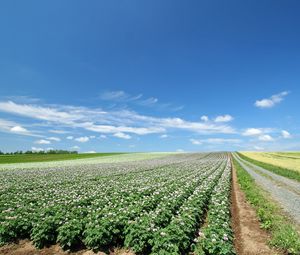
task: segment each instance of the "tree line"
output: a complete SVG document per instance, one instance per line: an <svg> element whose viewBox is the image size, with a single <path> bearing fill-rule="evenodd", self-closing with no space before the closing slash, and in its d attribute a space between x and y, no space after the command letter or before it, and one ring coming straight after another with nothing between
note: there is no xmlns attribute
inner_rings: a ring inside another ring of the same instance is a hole
<svg viewBox="0 0 300 255"><path fill-rule="evenodd" d="M2 152L0 149L0 155L14 155L31 154L78 154L78 151L59 150L55 150L39 151L34 151L30 150L24 151L20 150L13 152Z"/></svg>

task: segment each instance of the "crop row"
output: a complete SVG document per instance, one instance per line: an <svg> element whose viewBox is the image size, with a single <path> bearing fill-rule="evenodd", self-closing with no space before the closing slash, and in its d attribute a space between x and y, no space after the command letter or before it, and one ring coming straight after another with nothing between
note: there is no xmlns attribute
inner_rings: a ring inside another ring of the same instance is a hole
<svg viewBox="0 0 300 255"><path fill-rule="evenodd" d="M211 199L209 206L207 218L207 224L204 228L200 230L198 234L198 238L195 240L198 244L196 246L197 251L196 254L218 254L231 255L235 254L233 243L233 232L231 226L230 204L231 204L230 198L231 184L231 164L229 159L227 165L218 183L215 187Z"/></svg>

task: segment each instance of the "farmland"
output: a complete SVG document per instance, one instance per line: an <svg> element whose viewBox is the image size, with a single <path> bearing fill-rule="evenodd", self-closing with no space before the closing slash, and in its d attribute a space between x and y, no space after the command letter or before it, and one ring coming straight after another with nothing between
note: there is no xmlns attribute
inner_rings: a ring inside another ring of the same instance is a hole
<svg viewBox="0 0 300 255"><path fill-rule="evenodd" d="M284 168L291 170L300 172L300 153L298 152L243 152L242 154L252 159L269 164L275 165Z"/></svg>
<svg viewBox="0 0 300 255"><path fill-rule="evenodd" d="M232 173L236 173L232 166L231 153L217 152L215 153L137 153L119 154L72 160L7 164L0 164L0 244L0 254L23 254L23 250L18 245L20 252L13 253L9 245L27 240L33 248L28 254L51 254L55 251L45 252L46 247L60 247L62 255L66 250L79 255L76 251L99 251L114 255L114 249L123 249L128 254L192 254L196 255L211 254L256 254L262 249L267 254L278 254L278 250L295 255L300 251L300 240L297 232L288 219L282 217L280 209L277 210L260 189L266 189L272 198L284 206L283 210L297 222L299 214L299 183L276 175L240 158L238 153L233 153L234 163L238 170L239 181L254 209L248 203L246 212L239 209L247 202L236 202L244 196L239 190L236 177L232 179ZM260 242L249 239L248 230L259 236ZM276 236L270 241L277 250L271 250L268 246L269 235ZM247 248L247 242L254 242L258 248ZM247 231L243 233L240 221L245 223ZM257 222L255 208L261 223ZM258 207L266 204L268 207ZM253 215L249 217L251 209ZM44 252L38 253L39 249ZM243 220L246 216L247 222Z"/></svg>
<svg viewBox="0 0 300 255"><path fill-rule="evenodd" d="M230 224L230 199L231 167L229 153L196 153L171 155L149 160L124 162L113 164L88 164L41 169L37 168L1 170L0 186L1 190L1 244L10 242L20 238L30 238L36 247L41 248L47 245L57 243L65 249L72 249L81 245L93 250L102 250L116 246L126 247L137 253L148 254L180 254L195 250L212 254L234 254L233 241L233 235ZM208 208L208 223L203 227Z"/></svg>
<svg viewBox="0 0 300 255"><path fill-rule="evenodd" d="M75 154L47 154L31 153L33 154L12 155L0 155L0 164L13 163L37 162L41 162L56 161L65 160L80 159L89 158L100 157L118 155L122 153L95 153Z"/></svg>

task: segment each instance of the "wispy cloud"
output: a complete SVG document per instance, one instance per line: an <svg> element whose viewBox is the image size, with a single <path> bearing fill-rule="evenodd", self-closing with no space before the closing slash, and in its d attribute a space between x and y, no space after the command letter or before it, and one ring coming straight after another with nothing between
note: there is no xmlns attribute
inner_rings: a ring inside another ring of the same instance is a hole
<svg viewBox="0 0 300 255"><path fill-rule="evenodd" d="M69 131L61 130L49 130L50 133L59 134L64 134L71 133Z"/></svg>
<svg viewBox="0 0 300 255"><path fill-rule="evenodd" d="M115 107L116 105L117 107L119 102L120 103L127 105L128 104L146 107L150 107L154 109L161 110L168 110L174 112L178 111L183 109L185 107L183 105L177 106L170 103L165 103L159 102L158 98L154 97L147 97L143 96L143 94L132 95L124 91L120 90L115 90L117 91L106 91L100 94L100 99L106 101L110 101L116 103Z"/></svg>
<svg viewBox="0 0 300 255"><path fill-rule="evenodd" d="M131 139L131 136L127 134L125 134L121 132L116 132L118 133L113 134L113 136L118 138L125 139Z"/></svg>
<svg viewBox="0 0 300 255"><path fill-rule="evenodd" d="M179 118L166 118L141 115L135 112L127 110L115 111L104 111L98 108L91 108L60 105L47 105L25 104L20 104L10 101L0 102L0 111L6 112L8 113L46 122L50 126L53 124L57 124L62 127L69 128L78 128L105 134L128 133L142 135L157 133L164 133L168 130L182 130L204 134L223 133L227 134L236 132L234 128L229 125L209 122L195 122L186 120Z"/></svg>
<svg viewBox="0 0 300 255"><path fill-rule="evenodd" d="M8 133L11 133L21 135L37 137L42 137L42 135L36 134L30 131L26 128L20 124L13 121L2 119L0 119L0 131Z"/></svg>
<svg viewBox="0 0 300 255"><path fill-rule="evenodd" d="M20 95L18 96L7 96L2 98L6 100L17 101L21 103L40 103L42 100L41 99L29 96Z"/></svg>
<svg viewBox="0 0 300 255"><path fill-rule="evenodd" d="M275 106L277 104L281 102L284 98L284 97L288 95L290 93L287 91L283 91L283 92L273 95L269 98L265 98L260 100L257 100L254 105L257 107L262 108L271 108Z"/></svg>
<svg viewBox="0 0 300 255"><path fill-rule="evenodd" d="M156 104L158 101L158 99L153 97L151 97L149 98L144 100L140 100L139 103L140 105L149 106Z"/></svg>
<svg viewBox="0 0 300 255"><path fill-rule="evenodd" d="M58 142L62 140L61 139L57 137L49 137L46 139Z"/></svg>
<svg viewBox="0 0 300 255"><path fill-rule="evenodd" d="M135 95L137 96L132 96L129 94L121 90L116 90L118 91L108 91L104 92L100 95L100 99L110 101L128 102L133 101L140 99L143 95L141 94Z"/></svg>
<svg viewBox="0 0 300 255"><path fill-rule="evenodd" d="M220 144L229 143L233 143L237 144L243 142L239 139L222 138L210 138L206 139L190 139L190 142L195 145L210 144Z"/></svg>

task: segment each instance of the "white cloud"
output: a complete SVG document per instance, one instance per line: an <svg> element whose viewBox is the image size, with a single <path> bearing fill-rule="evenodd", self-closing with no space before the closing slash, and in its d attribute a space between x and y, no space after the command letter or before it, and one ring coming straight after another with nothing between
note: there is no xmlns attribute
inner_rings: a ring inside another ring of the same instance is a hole
<svg viewBox="0 0 300 255"><path fill-rule="evenodd" d="M157 103L158 101L158 99L153 97L150 97L150 98L143 100L139 101L139 103L140 105L149 106Z"/></svg>
<svg viewBox="0 0 300 255"><path fill-rule="evenodd" d="M219 138L208 138L210 139L206 139L205 142L213 144L231 143L239 143L242 141L239 139L235 139Z"/></svg>
<svg viewBox="0 0 300 255"><path fill-rule="evenodd" d="M76 146L72 146L71 149L74 150L79 150L80 148L81 147L74 145Z"/></svg>
<svg viewBox="0 0 300 255"><path fill-rule="evenodd" d="M242 134L244 136L254 136L261 135L263 133L262 129L254 128L249 128L245 130Z"/></svg>
<svg viewBox="0 0 300 255"><path fill-rule="evenodd" d="M15 127L11 127L10 131L16 133L28 133L29 131L23 127L21 126L13 126Z"/></svg>
<svg viewBox="0 0 300 255"><path fill-rule="evenodd" d="M184 152L184 150L182 149L177 149L176 152Z"/></svg>
<svg viewBox="0 0 300 255"><path fill-rule="evenodd" d="M164 134L159 137L161 138L167 138L169 136L166 134Z"/></svg>
<svg viewBox="0 0 300 255"><path fill-rule="evenodd" d="M102 93L100 96L101 99L104 100L117 100L122 99L127 97L127 94L123 91L109 91Z"/></svg>
<svg viewBox="0 0 300 255"><path fill-rule="evenodd" d="M195 145L200 145L203 143L199 140L193 139L190 139L190 142Z"/></svg>
<svg viewBox="0 0 300 255"><path fill-rule="evenodd" d="M61 142L61 139L57 137L49 137L46 139L59 142L60 140Z"/></svg>
<svg viewBox="0 0 300 255"><path fill-rule="evenodd" d="M207 139L190 139L191 143L195 145L200 145L205 143L208 144L217 144L232 143L236 144L241 142L241 140L240 139L236 139L220 138L209 138Z"/></svg>
<svg viewBox="0 0 300 255"><path fill-rule="evenodd" d="M41 139L34 142L37 144L51 144L51 141L45 140L46 139Z"/></svg>
<svg viewBox="0 0 300 255"><path fill-rule="evenodd" d="M90 140L89 137L85 136L84 137L80 137L73 139L76 141L83 143L88 142Z"/></svg>
<svg viewBox="0 0 300 255"><path fill-rule="evenodd" d="M282 130L281 133L282 137L286 139L291 138L291 134L287 131L286 130Z"/></svg>
<svg viewBox="0 0 300 255"><path fill-rule="evenodd" d="M235 133L235 130L231 127L227 125L220 125L212 123L194 122L187 121L180 118L163 118L157 120L160 126L166 128L170 128L181 129L203 134L222 133L227 134L231 133Z"/></svg>
<svg viewBox="0 0 300 255"><path fill-rule="evenodd" d="M202 117L201 115L201 120L205 122L209 121L209 120L208 116L204 115Z"/></svg>
<svg viewBox="0 0 300 255"><path fill-rule="evenodd" d="M93 135L88 137L91 139L95 139L97 137Z"/></svg>
<svg viewBox="0 0 300 255"><path fill-rule="evenodd" d="M49 132L56 134L66 134L70 132L63 130L62 130L49 130Z"/></svg>
<svg viewBox="0 0 300 255"><path fill-rule="evenodd" d="M260 135L258 138L258 140L267 142L275 140L269 135Z"/></svg>
<svg viewBox="0 0 300 255"><path fill-rule="evenodd" d="M112 135L115 137L125 139L131 139L131 136L127 134L120 132L118 132Z"/></svg>
<svg viewBox="0 0 300 255"><path fill-rule="evenodd" d="M67 136L66 139L71 140L75 138L72 136Z"/></svg>
<svg viewBox="0 0 300 255"><path fill-rule="evenodd" d="M103 100L108 101L112 101L116 103L120 103L124 104L130 103L135 104L140 106L153 107L158 108L156 109L161 109L173 111L178 111L184 108L183 104L182 106L176 106L172 104L168 103L158 103L158 99L154 97L150 97L145 99L143 98L143 94L133 95L132 95L121 90L117 90L115 91L108 91L104 92L100 95L100 99Z"/></svg>
<svg viewBox="0 0 300 255"><path fill-rule="evenodd" d="M99 136L100 139L106 139L107 137L107 136L102 134L102 135Z"/></svg>
<svg viewBox="0 0 300 255"><path fill-rule="evenodd" d="M84 119L83 108L63 107L66 109L60 109L53 107L45 107L36 105L22 104L17 104L11 101L5 102L0 102L0 110L6 112L27 117L43 120L67 124L71 124L77 120Z"/></svg>
<svg viewBox="0 0 300 255"><path fill-rule="evenodd" d="M92 150L91 151L87 151L82 153L88 154L92 154L97 153L96 151Z"/></svg>
<svg viewBox="0 0 300 255"><path fill-rule="evenodd" d="M214 121L217 122L229 122L233 120L233 117L231 115L225 114L227 115L221 115L216 117Z"/></svg>
<svg viewBox="0 0 300 255"><path fill-rule="evenodd" d="M156 133L165 133L167 129L173 129L182 130L204 134L222 133L227 134L236 132L233 127L223 124L204 122L194 122L175 117L171 118L164 118L141 115L135 112L127 110L114 111L106 112L100 109L93 109L84 107L80 107L60 105L41 106L37 105L19 104L9 101L5 102L0 102L0 111L44 121L50 126L54 124L69 128L78 128L100 133L104 134L125 133L130 133L140 135L144 135ZM223 116L223 120L229 117Z"/></svg>
<svg viewBox="0 0 300 255"><path fill-rule="evenodd" d="M43 148L31 147L31 149L33 152L37 152L44 151L44 149Z"/></svg>
<svg viewBox="0 0 300 255"><path fill-rule="evenodd" d="M100 99L104 100L113 101L125 101L125 102L137 100L141 98L142 96L142 94L140 94L136 96L132 96L127 93L123 91L119 90L120 91L107 91L103 93L100 95Z"/></svg>
<svg viewBox="0 0 300 255"><path fill-rule="evenodd" d="M132 133L140 135L143 135L155 133L160 133L165 131L165 129L160 127L136 127L120 126L102 125L98 125L91 123L83 123L81 126L86 129L90 131L98 132L102 133L106 133L125 132Z"/></svg>
<svg viewBox="0 0 300 255"><path fill-rule="evenodd" d="M281 102L284 98L284 97L288 95L290 93L287 91L286 91L273 95L269 98L261 99L262 100L257 100L254 105L257 107L262 108L270 108Z"/></svg>
<svg viewBox="0 0 300 255"><path fill-rule="evenodd" d="M21 135L37 137L42 137L41 135L35 134L28 130L18 123L17 123L13 121L2 119L0 117L0 131L8 133L12 133Z"/></svg>

